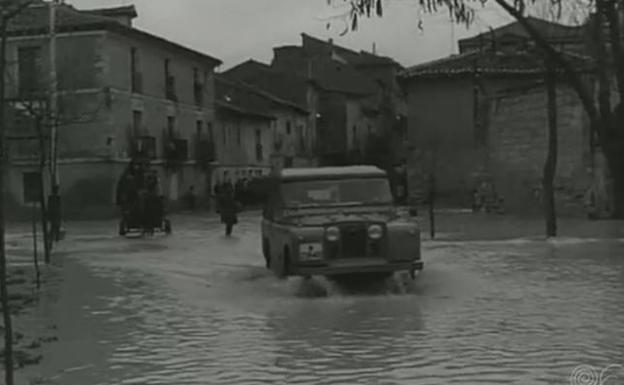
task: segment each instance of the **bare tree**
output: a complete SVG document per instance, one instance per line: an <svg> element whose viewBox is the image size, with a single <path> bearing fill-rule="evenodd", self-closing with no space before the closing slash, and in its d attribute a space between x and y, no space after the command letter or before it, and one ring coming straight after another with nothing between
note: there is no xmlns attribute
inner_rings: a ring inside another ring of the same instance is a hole
<svg viewBox="0 0 624 385"><path fill-rule="evenodd" d="M14 385L13 339L13 333L11 319L11 310L9 300L7 285L7 266L5 244L5 234L4 199L6 188L4 178L4 168L6 165L6 155L4 147L4 138L6 126L5 107L5 103L6 89L5 84L7 36L10 21L30 5L35 0L2 0L0 3L0 201L0 302L3 311L4 333L4 355L5 385Z"/></svg>
<svg viewBox="0 0 624 385"><path fill-rule="evenodd" d="M469 25L473 23L480 5L495 4L515 19L522 26L538 48L542 50L546 58L563 73L566 81L576 92L589 118L592 132L597 137L599 145L605 157L613 183L614 210L613 217L624 219L624 158L620 155L624 150L624 42L622 32L624 5L621 0L482 0L414 0L426 14L444 10L449 11L453 21ZM598 98L594 97L593 87L557 47L549 42L548 38L533 25L528 16L536 10L542 13L546 12L553 19L561 19L572 14L592 15L587 21L591 31L589 35L591 54L595 61ZM358 20L363 17L382 16L384 0L341 0L350 6L347 16L351 21L351 29L357 28ZM612 91L612 83L616 84L616 97ZM422 20L418 20L419 26L422 26Z"/></svg>

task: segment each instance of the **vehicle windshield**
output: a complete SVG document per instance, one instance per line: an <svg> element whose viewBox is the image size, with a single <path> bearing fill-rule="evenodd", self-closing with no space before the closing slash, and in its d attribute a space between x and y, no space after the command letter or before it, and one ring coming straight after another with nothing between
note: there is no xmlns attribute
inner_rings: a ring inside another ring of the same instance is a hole
<svg viewBox="0 0 624 385"><path fill-rule="evenodd" d="M391 204L393 200L389 184L387 180L382 178L374 179L370 178L363 179L326 180L287 182L282 185L282 197L285 207L304 207L327 206L366 205Z"/></svg>

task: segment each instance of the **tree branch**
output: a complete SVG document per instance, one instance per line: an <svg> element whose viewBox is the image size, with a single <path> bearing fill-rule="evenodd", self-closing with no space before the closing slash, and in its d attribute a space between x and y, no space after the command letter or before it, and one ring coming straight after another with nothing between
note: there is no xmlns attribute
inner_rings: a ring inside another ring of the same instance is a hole
<svg viewBox="0 0 624 385"><path fill-rule="evenodd" d="M2 20L5 24L6 23L13 18L19 14L25 9L27 8L35 2L35 0L29 0L21 2L15 9L5 13L4 11L2 14Z"/></svg>
<svg viewBox="0 0 624 385"><path fill-rule="evenodd" d="M613 58L614 66L616 70L616 79L620 96L620 101L624 100L624 54L622 44L622 38L620 22L622 21L618 13L616 2L616 0L608 0L605 5L605 12L604 14L609 25L609 38L611 47L611 51Z"/></svg>
<svg viewBox="0 0 624 385"><path fill-rule="evenodd" d="M598 101L602 124L602 129L606 130L609 125L609 118L611 114L611 86L609 80L609 73L606 46L604 36L604 24L606 8L606 2L611 0L596 0L596 14L594 23L592 27L592 32L593 44L596 48L596 59L598 66ZM601 140L602 143L609 136L605 136ZM609 132L602 132L604 134Z"/></svg>
<svg viewBox="0 0 624 385"><path fill-rule="evenodd" d="M553 47L528 20L522 11L509 4L504 0L495 0L495 2L520 23L534 41L538 47L545 51L554 64L563 69L568 78L568 81L579 97L591 121L596 122L600 118L599 113L593 100L593 96L588 88L583 82L581 76L568 61L564 58L562 54L553 48Z"/></svg>

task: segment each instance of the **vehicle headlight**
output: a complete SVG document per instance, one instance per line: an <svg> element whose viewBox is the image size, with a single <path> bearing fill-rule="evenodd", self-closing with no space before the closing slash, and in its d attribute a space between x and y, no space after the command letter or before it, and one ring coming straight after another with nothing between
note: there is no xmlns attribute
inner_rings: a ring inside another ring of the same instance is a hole
<svg viewBox="0 0 624 385"><path fill-rule="evenodd" d="M368 235L370 239L377 240L382 238L383 236L383 228L379 225L371 225L368 229Z"/></svg>
<svg viewBox="0 0 624 385"><path fill-rule="evenodd" d="M336 227L330 227L326 229L325 234L326 239L331 242L335 242L339 240L340 238L340 230Z"/></svg>
<svg viewBox="0 0 624 385"><path fill-rule="evenodd" d="M323 251L322 244L318 243L303 243L299 245L299 256L301 260L318 260L323 258Z"/></svg>

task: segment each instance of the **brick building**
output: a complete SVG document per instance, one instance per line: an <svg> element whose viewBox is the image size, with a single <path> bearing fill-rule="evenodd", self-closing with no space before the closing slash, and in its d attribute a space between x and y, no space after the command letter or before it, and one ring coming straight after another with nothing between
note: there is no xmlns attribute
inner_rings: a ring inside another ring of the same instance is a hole
<svg viewBox="0 0 624 385"><path fill-rule="evenodd" d="M209 189L210 162L214 160L213 126L214 122L214 70L221 62L217 59L132 27L132 21L137 15L133 6L98 10L81 11L65 4L57 5L57 65L59 88L59 170L64 212L67 217L89 217L115 214L113 206L117 179L131 157L139 152L150 157L153 165L159 171L165 195L172 203L176 202L191 184L200 195ZM35 93L46 100L49 70L48 5L42 1L28 9L11 25L8 52L10 95L17 110ZM24 184L36 169L32 150L28 143L13 140L11 144L10 192L7 198L15 215L24 207ZM14 130L23 130L17 124Z"/></svg>

